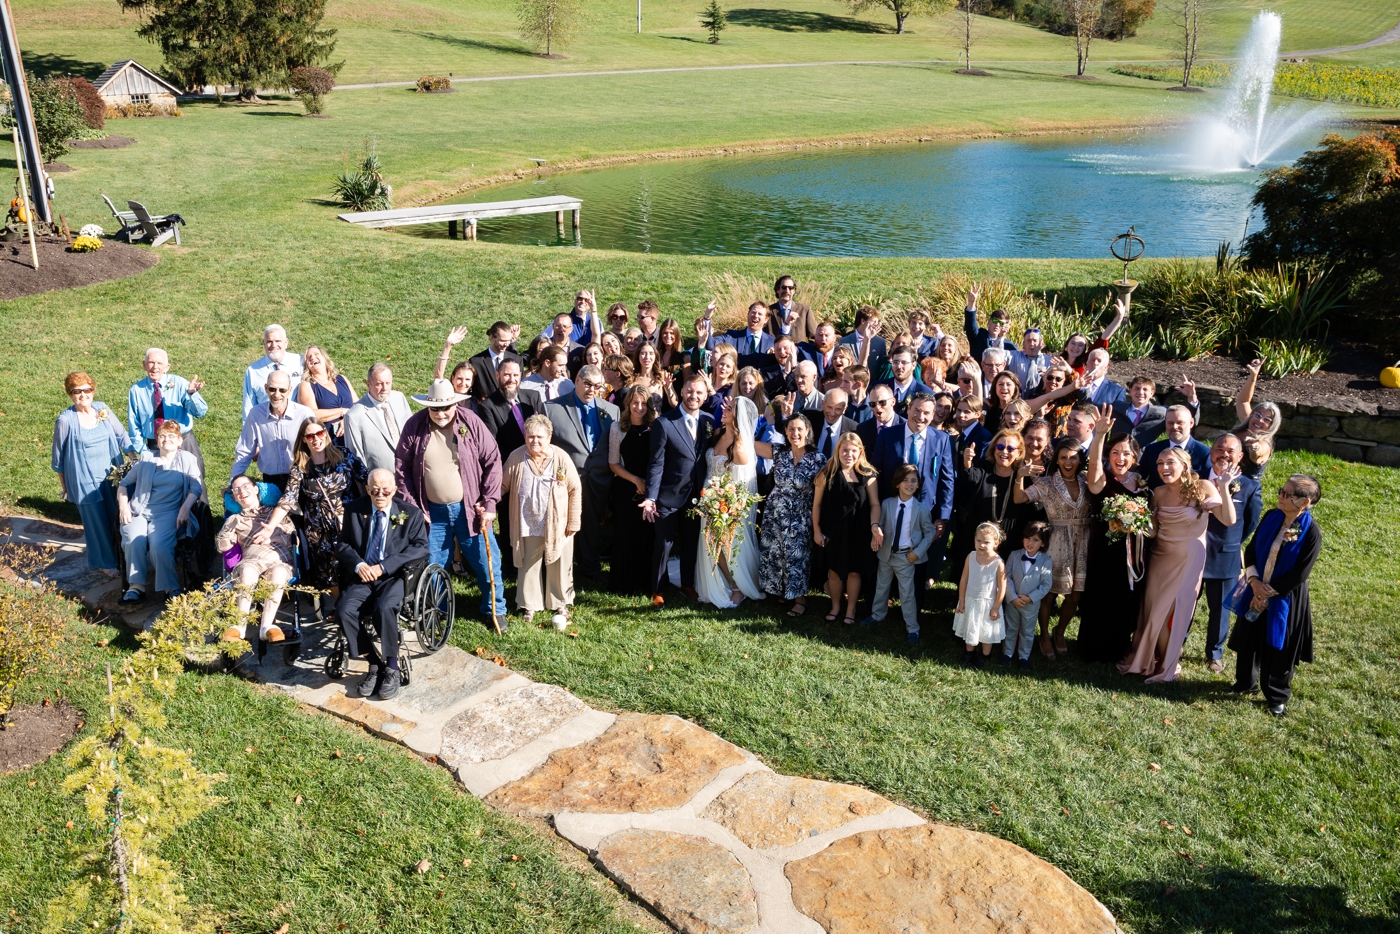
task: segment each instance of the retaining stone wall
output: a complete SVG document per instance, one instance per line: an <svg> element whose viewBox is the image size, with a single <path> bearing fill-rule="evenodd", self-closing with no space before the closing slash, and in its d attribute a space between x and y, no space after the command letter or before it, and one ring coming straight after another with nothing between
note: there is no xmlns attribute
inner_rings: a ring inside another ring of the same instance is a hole
<svg viewBox="0 0 1400 934"><path fill-rule="evenodd" d="M1400 468L1400 408L1329 395L1324 404L1256 396L1277 403L1283 416L1283 423L1277 436L1277 446L1281 449L1300 449L1331 455L1343 460ZM1195 433L1200 439L1208 441L1238 424L1232 390L1198 384L1197 393L1201 406L1201 417ZM1158 384L1157 399L1164 405L1183 403L1185 399L1173 388Z"/></svg>

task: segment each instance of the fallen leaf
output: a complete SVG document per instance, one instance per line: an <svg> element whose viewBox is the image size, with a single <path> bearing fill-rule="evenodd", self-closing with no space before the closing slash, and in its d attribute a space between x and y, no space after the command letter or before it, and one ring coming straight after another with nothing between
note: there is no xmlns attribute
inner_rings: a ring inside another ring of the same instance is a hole
<svg viewBox="0 0 1400 934"><path fill-rule="evenodd" d="M1164 718L1163 721L1164 724L1169 726L1173 725L1173 721L1169 718Z"/></svg>
<svg viewBox="0 0 1400 934"><path fill-rule="evenodd" d="M339 749L335 749L331 755L332 758L338 759L343 758L343 752Z"/></svg>
<svg viewBox="0 0 1400 934"><path fill-rule="evenodd" d="M1164 893L1164 897L1170 897L1174 895L1178 890L1177 886L1168 886Z"/></svg>
<svg viewBox="0 0 1400 934"><path fill-rule="evenodd" d="M744 659L748 659L750 658L749 654L746 653L742 655Z"/></svg>
<svg viewBox="0 0 1400 934"><path fill-rule="evenodd" d="M649 671L653 671L653 665L649 664L647 667L648 672Z"/></svg>
<svg viewBox="0 0 1400 934"><path fill-rule="evenodd" d="M427 873L433 864L427 858L422 859L416 864L415 869L419 874Z"/></svg>
<svg viewBox="0 0 1400 934"><path fill-rule="evenodd" d="M1188 860L1188 862L1191 858L1188 852L1183 850L1178 850L1178 855Z"/></svg>
<svg viewBox="0 0 1400 934"><path fill-rule="evenodd" d="M344 923L338 923L337 926L337 930L345 930L348 926Z"/></svg>
<svg viewBox="0 0 1400 934"><path fill-rule="evenodd" d="M289 931L290 927L289 923L283 923L277 930L274 934L285 934Z"/></svg>
<svg viewBox="0 0 1400 934"><path fill-rule="evenodd" d="M100 647L105 647L109 644L109 640L105 639L99 640L96 644Z"/></svg>
<svg viewBox="0 0 1400 934"><path fill-rule="evenodd" d="M1319 829L1319 833L1325 833L1326 831L1326 825L1322 825Z"/></svg>
<svg viewBox="0 0 1400 934"><path fill-rule="evenodd" d="M1184 834L1189 836L1193 835L1189 827L1185 827L1183 824L1183 830Z"/></svg>
<svg viewBox="0 0 1400 934"><path fill-rule="evenodd" d="M495 664L502 667L507 667L505 659L502 656L498 655L492 658L491 661Z"/></svg>
<svg viewBox="0 0 1400 934"><path fill-rule="evenodd" d="M1066 808L1062 808L1062 814L1066 815L1070 815L1070 811Z"/></svg>
<svg viewBox="0 0 1400 934"><path fill-rule="evenodd" d="M1162 770L1162 766L1156 763L1149 763L1149 770L1156 772Z"/></svg>
<svg viewBox="0 0 1400 934"><path fill-rule="evenodd" d="M74 824L72 820L66 822L65 827L70 830L74 828Z"/></svg>
<svg viewBox="0 0 1400 934"><path fill-rule="evenodd" d="M51 706L51 702L49 698L45 697L42 702L42 707L47 707Z"/></svg>
<svg viewBox="0 0 1400 934"><path fill-rule="evenodd" d="M482 835L483 831L481 829L477 829L473 832L478 836Z"/></svg>
<svg viewBox="0 0 1400 934"><path fill-rule="evenodd" d="M469 858L464 858L462 862L462 867L470 867L472 860Z"/></svg>
<svg viewBox="0 0 1400 934"><path fill-rule="evenodd" d="M251 754L255 751L255 747L251 746L247 746L245 749L245 753Z"/></svg>
<svg viewBox="0 0 1400 934"><path fill-rule="evenodd" d="M365 761L365 757L362 755L357 755L356 757L357 761L361 762Z"/></svg>
<svg viewBox="0 0 1400 934"><path fill-rule="evenodd" d="M513 854L510 856L510 860L514 862L520 861L521 857L517 855Z"/></svg>
<svg viewBox="0 0 1400 934"><path fill-rule="evenodd" d="M37 783L37 781L30 781L27 783L27 787L35 787Z"/></svg>
<svg viewBox="0 0 1400 934"><path fill-rule="evenodd" d="M579 633L575 631L571 630L566 634L571 638L579 638Z"/></svg>
<svg viewBox="0 0 1400 934"><path fill-rule="evenodd" d="M294 804L299 806L303 801L303 797L299 794L295 797Z"/></svg>

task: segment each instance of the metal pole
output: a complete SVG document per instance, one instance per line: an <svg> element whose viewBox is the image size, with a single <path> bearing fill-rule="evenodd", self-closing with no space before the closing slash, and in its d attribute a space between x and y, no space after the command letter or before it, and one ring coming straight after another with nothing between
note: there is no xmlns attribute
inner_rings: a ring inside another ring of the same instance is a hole
<svg viewBox="0 0 1400 934"><path fill-rule="evenodd" d="M637 15L637 31L640 36L642 30L642 0L638 0Z"/></svg>
<svg viewBox="0 0 1400 934"><path fill-rule="evenodd" d="M13 128L12 133L12 138L14 142L21 192L21 202L27 220L33 268L37 270L39 266L37 255L37 249L33 219L33 209L30 205L22 164L18 128Z"/></svg>
<svg viewBox="0 0 1400 934"><path fill-rule="evenodd" d="M47 178L42 167L42 155L38 142L31 104L16 35L13 18L8 0L0 0L0 53L6 77L12 92L16 131L22 135L25 155L31 158L29 169L33 190L44 197L35 197L35 205L43 222L52 224L53 218L47 195Z"/></svg>

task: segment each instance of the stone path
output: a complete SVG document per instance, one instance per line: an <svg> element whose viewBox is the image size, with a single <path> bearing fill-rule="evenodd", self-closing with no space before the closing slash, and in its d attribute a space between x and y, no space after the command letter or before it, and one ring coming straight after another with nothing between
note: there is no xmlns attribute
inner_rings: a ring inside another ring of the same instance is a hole
<svg viewBox="0 0 1400 934"><path fill-rule="evenodd" d="M927 822L917 814L860 787L777 775L749 752L679 717L597 711L562 688L537 682L452 646L413 660L413 680L392 702L368 701L345 694L358 682L363 664L338 682L323 674L326 633L308 630L300 659L288 667L277 650L250 668L256 678L303 703L341 717L450 769L465 788L493 808L522 817L547 818L561 836L588 854L602 871L678 930L690 934L934 934L1114 934L1118 929L1108 910L1057 868L1011 843L980 833ZM9 519L15 538L61 545L49 575L61 588L98 607L114 598L114 584L84 568L80 530L36 520ZM123 619L139 629L152 610Z"/></svg>

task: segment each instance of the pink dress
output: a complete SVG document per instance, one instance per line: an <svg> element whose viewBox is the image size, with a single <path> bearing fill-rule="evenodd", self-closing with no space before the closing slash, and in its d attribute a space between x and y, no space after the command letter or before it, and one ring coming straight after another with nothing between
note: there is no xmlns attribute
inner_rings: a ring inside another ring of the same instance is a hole
<svg viewBox="0 0 1400 934"><path fill-rule="evenodd" d="M1175 680L1179 671L1179 660L1201 584L1207 551L1206 535L1211 509L1220 504L1219 496L1211 485L1202 480L1207 498L1200 506L1159 506L1155 508L1156 530L1141 608L1130 654L1117 665L1121 673L1150 674L1145 683L1157 683ZM1157 675L1156 647L1164 626L1170 631L1166 653Z"/></svg>

